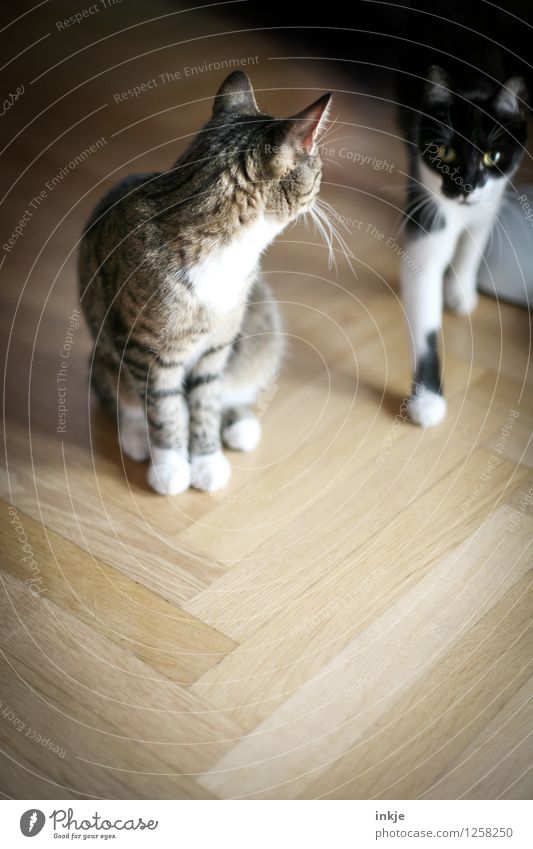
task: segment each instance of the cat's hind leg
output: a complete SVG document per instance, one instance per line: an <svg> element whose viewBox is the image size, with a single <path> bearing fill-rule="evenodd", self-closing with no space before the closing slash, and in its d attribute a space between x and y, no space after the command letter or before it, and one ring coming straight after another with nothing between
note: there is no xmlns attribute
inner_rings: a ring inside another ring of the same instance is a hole
<svg viewBox="0 0 533 849"><path fill-rule="evenodd" d="M121 451L133 460L141 462L148 459L150 451L146 412L140 398L129 380L126 370L120 368L120 361L115 352L100 347L95 353L90 365L92 386L99 399L110 415L118 421L118 432Z"/></svg>
<svg viewBox="0 0 533 849"><path fill-rule="evenodd" d="M222 428L222 435L223 441L226 447L232 450L245 452L253 450L258 445L261 435L261 426L257 417L254 413L251 405L243 405L239 406L232 406L223 411Z"/></svg>
<svg viewBox="0 0 533 849"><path fill-rule="evenodd" d="M139 399L121 398L119 404L119 442L122 452L130 458L138 462L144 462L150 457L149 429L145 411Z"/></svg>
<svg viewBox="0 0 533 849"><path fill-rule="evenodd" d="M270 290L262 280L258 280L252 290L240 334L233 346L225 374L222 395L222 439L227 448L237 451L252 451L257 445L261 436L261 424L254 410L262 392L270 390L279 370L282 353L282 336L279 312Z"/></svg>

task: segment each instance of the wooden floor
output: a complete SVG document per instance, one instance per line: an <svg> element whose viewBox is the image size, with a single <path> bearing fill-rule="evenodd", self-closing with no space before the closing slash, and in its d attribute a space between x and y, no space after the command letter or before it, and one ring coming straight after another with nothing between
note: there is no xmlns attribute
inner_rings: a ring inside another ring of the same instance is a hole
<svg viewBox="0 0 533 849"><path fill-rule="evenodd" d="M533 530L533 404L528 312L483 298L473 320L446 317L442 342L449 414L442 426L425 433L405 421L403 403L409 382L406 336L396 289L400 259L395 246L406 164L390 104L321 62L269 59L295 53L266 33L227 35L162 51L161 44L236 29L235 22L196 13L147 24L85 48L126 25L115 9L82 23L67 34L54 30L57 5L10 27L9 57L50 31L41 44L10 65L12 92L19 72L28 90L3 119L10 130L2 177L4 243L37 193L63 168L67 173L36 210L0 269L0 318L6 353L5 470L0 477L2 577L0 732L2 792L13 798L522 798L531 795L531 596L528 592ZM276 240L263 264L283 308L288 345L282 373L260 403L265 438L253 455L233 455L231 485L216 497L193 492L166 500L145 486L145 468L120 457L114 427L88 396L87 378L88 334L83 326L73 331L66 373L66 432L58 433L57 378L76 296L75 247L85 217L104 189L125 172L165 167L203 119L224 71L211 70L116 104L112 95L172 68L243 55L261 57L249 71L263 106L282 115L297 111L322 91L334 88L337 123L331 133L323 196L347 217L353 270L338 252L336 270L328 268L327 252L316 233L300 224ZM365 167L339 153L342 148L386 158L392 169ZM106 142L73 170L67 163L103 135Z"/></svg>

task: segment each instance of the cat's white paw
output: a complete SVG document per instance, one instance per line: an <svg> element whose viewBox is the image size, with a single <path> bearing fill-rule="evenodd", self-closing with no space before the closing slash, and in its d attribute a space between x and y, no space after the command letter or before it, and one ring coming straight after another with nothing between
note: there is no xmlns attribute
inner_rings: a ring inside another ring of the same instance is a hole
<svg viewBox="0 0 533 849"><path fill-rule="evenodd" d="M441 395L424 388L409 400L407 409L411 421L426 428L436 426L444 419L446 412L446 401Z"/></svg>
<svg viewBox="0 0 533 849"><path fill-rule="evenodd" d="M150 486L157 492L164 495L175 495L184 491L190 486L191 478L191 470L188 461L176 451L169 449L154 448L151 463L148 470L147 479Z"/></svg>
<svg viewBox="0 0 533 849"><path fill-rule="evenodd" d="M150 454L149 436L146 418L144 416L132 419L125 418L120 420L119 427L119 442L121 450L125 455L136 461L141 462L147 460Z"/></svg>
<svg viewBox="0 0 533 849"><path fill-rule="evenodd" d="M255 417L247 416L224 428L222 434L224 442L228 448L237 451L253 451L259 442L261 434L261 426L259 422Z"/></svg>
<svg viewBox="0 0 533 849"><path fill-rule="evenodd" d="M210 492L223 488L229 481L231 474L231 466L227 459L221 451L209 454L192 456L191 461L191 480L192 486L200 490Z"/></svg>
<svg viewBox="0 0 533 849"><path fill-rule="evenodd" d="M446 278L444 288L444 302L447 309L458 315L467 315L473 312L477 306L479 300L475 286L470 281L465 285L461 285L460 279L454 275Z"/></svg>

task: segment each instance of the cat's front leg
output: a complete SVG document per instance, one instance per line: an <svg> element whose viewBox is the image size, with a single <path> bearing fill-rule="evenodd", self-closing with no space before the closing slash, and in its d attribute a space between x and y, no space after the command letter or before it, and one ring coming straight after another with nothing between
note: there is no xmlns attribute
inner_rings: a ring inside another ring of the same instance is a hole
<svg viewBox="0 0 533 849"><path fill-rule="evenodd" d="M231 467L222 450L221 431L222 406L221 401L224 370L229 356L230 343L213 348L204 354L191 372L188 382L188 397L190 421L189 428L191 471L191 482L194 487L203 491L215 491L227 485L231 475Z"/></svg>
<svg viewBox="0 0 533 849"><path fill-rule="evenodd" d="M151 448L150 453L151 461L148 469L147 480L151 487L160 494L173 495L183 492L190 486L191 472L188 457L188 411L183 384L184 371L181 364L171 365L167 360L161 364L153 363L148 374L145 389L145 400Z"/></svg>
<svg viewBox="0 0 533 849"><path fill-rule="evenodd" d="M446 273L444 283L444 301L446 308L458 315L468 315L474 310L478 303L477 288L477 275L482 257L494 220L494 216L486 212L483 219L471 224L463 233L459 239L456 252L451 264Z"/></svg>
<svg viewBox="0 0 533 849"><path fill-rule="evenodd" d="M436 231L426 233L417 228L407 236L407 253L402 262L401 277L402 300L408 327L413 381L408 407L409 415L412 421L424 427L435 426L443 420L446 412L446 403L442 393L441 373L437 345L441 327L443 276L455 248L457 234L447 225Z"/></svg>

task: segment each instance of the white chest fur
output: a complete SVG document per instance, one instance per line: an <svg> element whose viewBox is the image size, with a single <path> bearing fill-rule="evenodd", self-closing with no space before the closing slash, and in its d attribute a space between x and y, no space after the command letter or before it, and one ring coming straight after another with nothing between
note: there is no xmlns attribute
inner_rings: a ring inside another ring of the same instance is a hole
<svg viewBox="0 0 533 849"><path fill-rule="evenodd" d="M230 244L214 250L189 272L189 279L200 302L211 312L220 313L227 312L235 307L245 295L250 282L251 275L258 262L261 253L282 229L282 225L263 216L249 227L244 229Z"/></svg>

